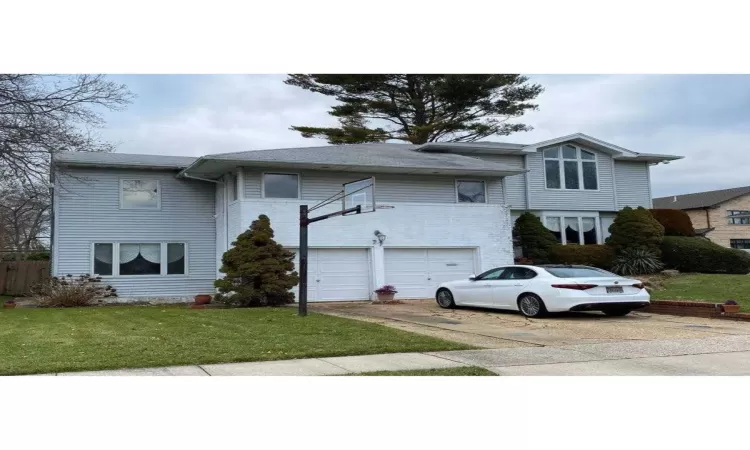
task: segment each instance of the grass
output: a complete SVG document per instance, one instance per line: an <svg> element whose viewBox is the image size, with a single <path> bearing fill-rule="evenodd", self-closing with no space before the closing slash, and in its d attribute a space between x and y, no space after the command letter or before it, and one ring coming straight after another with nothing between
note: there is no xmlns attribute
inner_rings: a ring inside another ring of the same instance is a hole
<svg viewBox="0 0 750 450"><path fill-rule="evenodd" d="M177 307L144 307L126 306L58 309L0 309L0 375L40 373L250 361L387 353L466 349L470 346L411 333L375 324L319 314L310 314L307 318L296 317L296 310L289 308L191 310Z"/></svg>
<svg viewBox="0 0 750 450"><path fill-rule="evenodd" d="M667 277L659 280L663 285L663 289L657 289L651 293L651 298L655 300L679 300L694 301L723 302L730 299L735 300L740 304L743 311L750 311L750 275L700 274L682 274L675 277Z"/></svg>
<svg viewBox="0 0 750 450"><path fill-rule="evenodd" d="M497 376L497 374L486 369L479 367L467 366L469 367L442 368L438 369L402 370L403 371L383 371L369 372L348 374L345 376Z"/></svg>

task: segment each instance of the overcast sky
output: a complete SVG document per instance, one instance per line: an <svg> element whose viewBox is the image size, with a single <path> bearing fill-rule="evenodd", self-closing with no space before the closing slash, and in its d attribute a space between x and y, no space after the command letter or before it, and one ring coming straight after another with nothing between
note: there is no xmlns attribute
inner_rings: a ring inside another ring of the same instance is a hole
<svg viewBox="0 0 750 450"><path fill-rule="evenodd" d="M683 155L685 159L654 167L652 171L653 195L661 196L750 185L750 75L541 75L531 77L533 81L542 84L546 90L538 99L539 111L527 114L520 120L534 127L534 131L486 139L497 141L528 144L577 132L581 132L634 151ZM117 152L199 156L204 154L258 149L326 145L325 140L305 139L288 128L292 125L336 125L336 121L326 113L333 102L327 97L283 84L283 75L227 75L209 76L155 75L110 76L126 85L139 96L125 112L107 113L108 126L102 136L118 144Z"/></svg>

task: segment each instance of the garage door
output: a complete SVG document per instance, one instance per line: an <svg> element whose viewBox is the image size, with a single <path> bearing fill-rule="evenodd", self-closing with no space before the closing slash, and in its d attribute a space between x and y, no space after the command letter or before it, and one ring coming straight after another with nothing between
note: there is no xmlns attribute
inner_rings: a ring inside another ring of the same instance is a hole
<svg viewBox="0 0 750 450"><path fill-rule="evenodd" d="M369 254L366 249L308 249L308 301L331 301L366 300L370 298L370 273ZM299 271L298 255L295 259L295 266ZM297 288L294 288L295 298L297 295ZM298 249L290 249L296 252Z"/></svg>
<svg viewBox="0 0 750 450"><path fill-rule="evenodd" d="M474 260L475 250L471 248L456 248L452 249L385 249L385 279L387 284L395 285L399 298L433 298L438 285L443 282L466 278L475 272Z"/></svg>

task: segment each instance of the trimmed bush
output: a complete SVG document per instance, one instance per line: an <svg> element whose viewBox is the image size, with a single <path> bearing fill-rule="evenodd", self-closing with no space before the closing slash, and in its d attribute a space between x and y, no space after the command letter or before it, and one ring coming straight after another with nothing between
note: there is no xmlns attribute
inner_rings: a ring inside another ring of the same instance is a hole
<svg viewBox="0 0 750 450"><path fill-rule="evenodd" d="M695 236L695 231L692 222L688 214L684 211L676 209L651 209L650 211L653 216L664 228L664 236Z"/></svg>
<svg viewBox="0 0 750 450"><path fill-rule="evenodd" d="M591 266L609 270L615 257L615 253L612 247L605 245L562 245L558 244L551 249L550 254L550 262L558 264L575 264Z"/></svg>
<svg viewBox="0 0 750 450"><path fill-rule="evenodd" d="M700 237L666 236L662 243L662 260L668 269L676 269L682 272L715 273L744 274L750 273L750 254L742 250L733 249L720 246L704 238Z"/></svg>
<svg viewBox="0 0 750 450"><path fill-rule="evenodd" d="M612 246L617 254L626 248L641 248L652 251L658 258L660 251L661 243L664 236L664 228L652 215L648 210L642 207L635 209L626 207L617 214L612 224L609 228L610 236L606 239L606 244Z"/></svg>
<svg viewBox="0 0 750 450"><path fill-rule="evenodd" d="M225 277L214 282L221 295L216 297L219 302L243 307L276 306L294 302L294 294L289 290L298 284L298 275L294 268L294 253L285 249L273 239L274 233L271 227L270 220L266 215L260 215L251 225L249 229L239 235L232 248L225 252L222 258L221 272L226 273Z"/></svg>
<svg viewBox="0 0 750 450"><path fill-rule="evenodd" d="M559 243L553 233L545 227L537 216L529 212L523 212L516 221L513 230L513 235L519 246L522 248L523 256L530 259L537 264L549 262L549 252L551 248Z"/></svg>
<svg viewBox="0 0 750 450"><path fill-rule="evenodd" d="M653 274L663 269L664 265L653 251L642 248L626 248L621 251L615 259L612 267L612 271L618 274L628 276L649 274Z"/></svg>

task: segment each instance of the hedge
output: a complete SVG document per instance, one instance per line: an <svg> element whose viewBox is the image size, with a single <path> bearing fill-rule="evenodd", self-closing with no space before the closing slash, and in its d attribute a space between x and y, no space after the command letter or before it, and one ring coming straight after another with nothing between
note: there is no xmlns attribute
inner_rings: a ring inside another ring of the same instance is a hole
<svg viewBox="0 0 750 450"><path fill-rule="evenodd" d="M553 233L545 227L537 216L529 212L525 212L518 217L515 223L513 230L513 235L515 239L522 248L523 256L533 261L538 264L549 262L549 250L559 244Z"/></svg>
<svg viewBox="0 0 750 450"><path fill-rule="evenodd" d="M742 250L733 249L720 246L704 238L700 237L665 236L662 243L662 260L667 268L676 269L682 272L715 273L744 274L750 273L750 254Z"/></svg>
<svg viewBox="0 0 750 450"><path fill-rule="evenodd" d="M551 249L550 254L550 261L557 264L577 264L597 267L608 270L611 268L615 255L615 251L611 246L605 245L560 245L558 244Z"/></svg>
<svg viewBox="0 0 750 450"><path fill-rule="evenodd" d="M609 229L610 235L606 240L606 244L612 246L617 253L626 248L642 248L650 250L658 255L664 232L664 228L653 216L647 209L640 207L635 209L626 207L619 211Z"/></svg>
<svg viewBox="0 0 750 450"><path fill-rule="evenodd" d="M684 211L676 209L651 209L650 211L653 216L664 228L664 236L694 236L695 233L692 222L688 214Z"/></svg>

